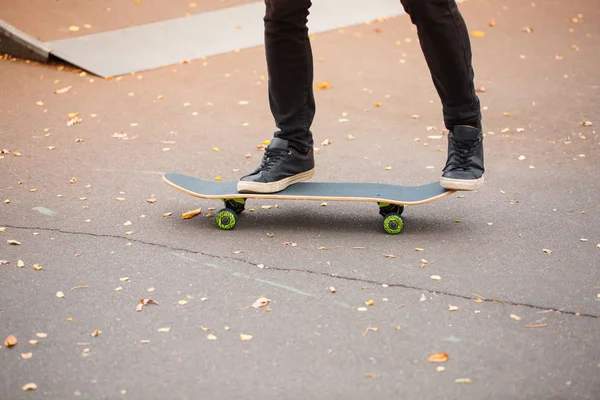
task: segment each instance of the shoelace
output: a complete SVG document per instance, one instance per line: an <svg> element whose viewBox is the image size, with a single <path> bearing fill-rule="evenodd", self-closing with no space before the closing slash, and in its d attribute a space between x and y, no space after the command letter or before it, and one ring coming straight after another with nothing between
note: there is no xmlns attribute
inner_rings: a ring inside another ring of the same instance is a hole
<svg viewBox="0 0 600 400"><path fill-rule="evenodd" d="M455 147L457 151L458 161L458 166L461 168L466 168L468 165L469 159L473 154L479 145L479 143L475 142L471 144L462 142L453 141Z"/></svg>
<svg viewBox="0 0 600 400"><path fill-rule="evenodd" d="M278 161L289 152L284 149L271 149L267 148L264 155L259 170L268 170Z"/></svg>

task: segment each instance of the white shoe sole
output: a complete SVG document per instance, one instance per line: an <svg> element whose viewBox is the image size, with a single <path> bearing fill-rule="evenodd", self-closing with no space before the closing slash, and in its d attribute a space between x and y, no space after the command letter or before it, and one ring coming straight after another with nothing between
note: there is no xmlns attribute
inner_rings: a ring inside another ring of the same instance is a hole
<svg viewBox="0 0 600 400"><path fill-rule="evenodd" d="M310 170L275 182L265 183L245 181L238 181L237 187L238 192L243 193L253 192L256 193L275 193L283 190L292 184L309 180L314 176L314 168Z"/></svg>
<svg viewBox="0 0 600 400"><path fill-rule="evenodd" d="M440 181L440 185L445 188L450 190L467 191L473 191L481 188L484 182L484 175L478 179L468 180L456 179L441 177Z"/></svg>

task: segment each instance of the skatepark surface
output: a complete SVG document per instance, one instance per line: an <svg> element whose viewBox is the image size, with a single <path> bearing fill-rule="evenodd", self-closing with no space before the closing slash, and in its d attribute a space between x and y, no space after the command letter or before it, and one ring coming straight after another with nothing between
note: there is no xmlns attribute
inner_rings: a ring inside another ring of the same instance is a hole
<svg viewBox="0 0 600 400"><path fill-rule="evenodd" d="M268 106L264 48L260 46L105 80L57 60L44 65L6 57L0 60L0 290L0 399L244 399L600 399L600 151L600 37L598 1L470 0L459 5L472 35L475 81L483 108L486 184L477 192L459 192L428 204L405 207L405 228L398 236L384 233L376 203L250 200L233 231L219 230L213 218L223 203L182 194L161 181L164 173L174 172L211 180L233 181L256 167L275 128ZM315 70L316 91L317 113L313 127L316 151L316 182L344 181L420 185L438 180L446 158L446 137L439 102L409 17L404 15L312 35ZM118 19L89 10L81 0L72 7L33 2L29 21L14 10L2 18L43 40L68 38L68 25L89 23L100 31L243 5L250 2L169 6L144 0L120 10L118 2L105 2ZM81 19L60 21L66 10ZM156 301L136 311L142 298ZM189 219L181 216L199 208L201 213ZM32 382L36 390L22 390Z"/></svg>

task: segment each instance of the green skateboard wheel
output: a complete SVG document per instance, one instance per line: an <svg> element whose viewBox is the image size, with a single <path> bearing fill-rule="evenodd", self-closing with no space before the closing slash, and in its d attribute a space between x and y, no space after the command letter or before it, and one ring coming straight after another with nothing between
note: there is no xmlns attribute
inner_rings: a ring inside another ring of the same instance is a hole
<svg viewBox="0 0 600 400"><path fill-rule="evenodd" d="M385 231L389 234L399 234L402 230L404 225L403 220L400 215L396 214L390 214L385 217L383 225Z"/></svg>
<svg viewBox="0 0 600 400"><path fill-rule="evenodd" d="M236 212L228 208L224 208L219 211L216 217L216 223L219 228L223 230L229 230L233 228L236 224Z"/></svg>

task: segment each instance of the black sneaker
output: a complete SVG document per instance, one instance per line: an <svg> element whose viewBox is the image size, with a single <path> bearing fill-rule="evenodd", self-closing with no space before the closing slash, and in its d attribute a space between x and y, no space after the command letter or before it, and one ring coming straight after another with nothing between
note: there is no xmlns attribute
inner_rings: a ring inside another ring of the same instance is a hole
<svg viewBox="0 0 600 400"><path fill-rule="evenodd" d="M453 130L448 133L448 158L440 182L441 186L447 189L456 190L472 191L480 188L484 182L484 164L483 135L480 129L471 126L461 125L456 125Z"/></svg>
<svg viewBox="0 0 600 400"><path fill-rule="evenodd" d="M269 193L278 192L295 183L308 180L312 178L314 174L314 154L312 145L307 153L302 153L289 146L289 141L279 138L274 138L270 144L265 150L263 158L259 167L250 174L241 178L237 185L237 191L242 192Z"/></svg>

